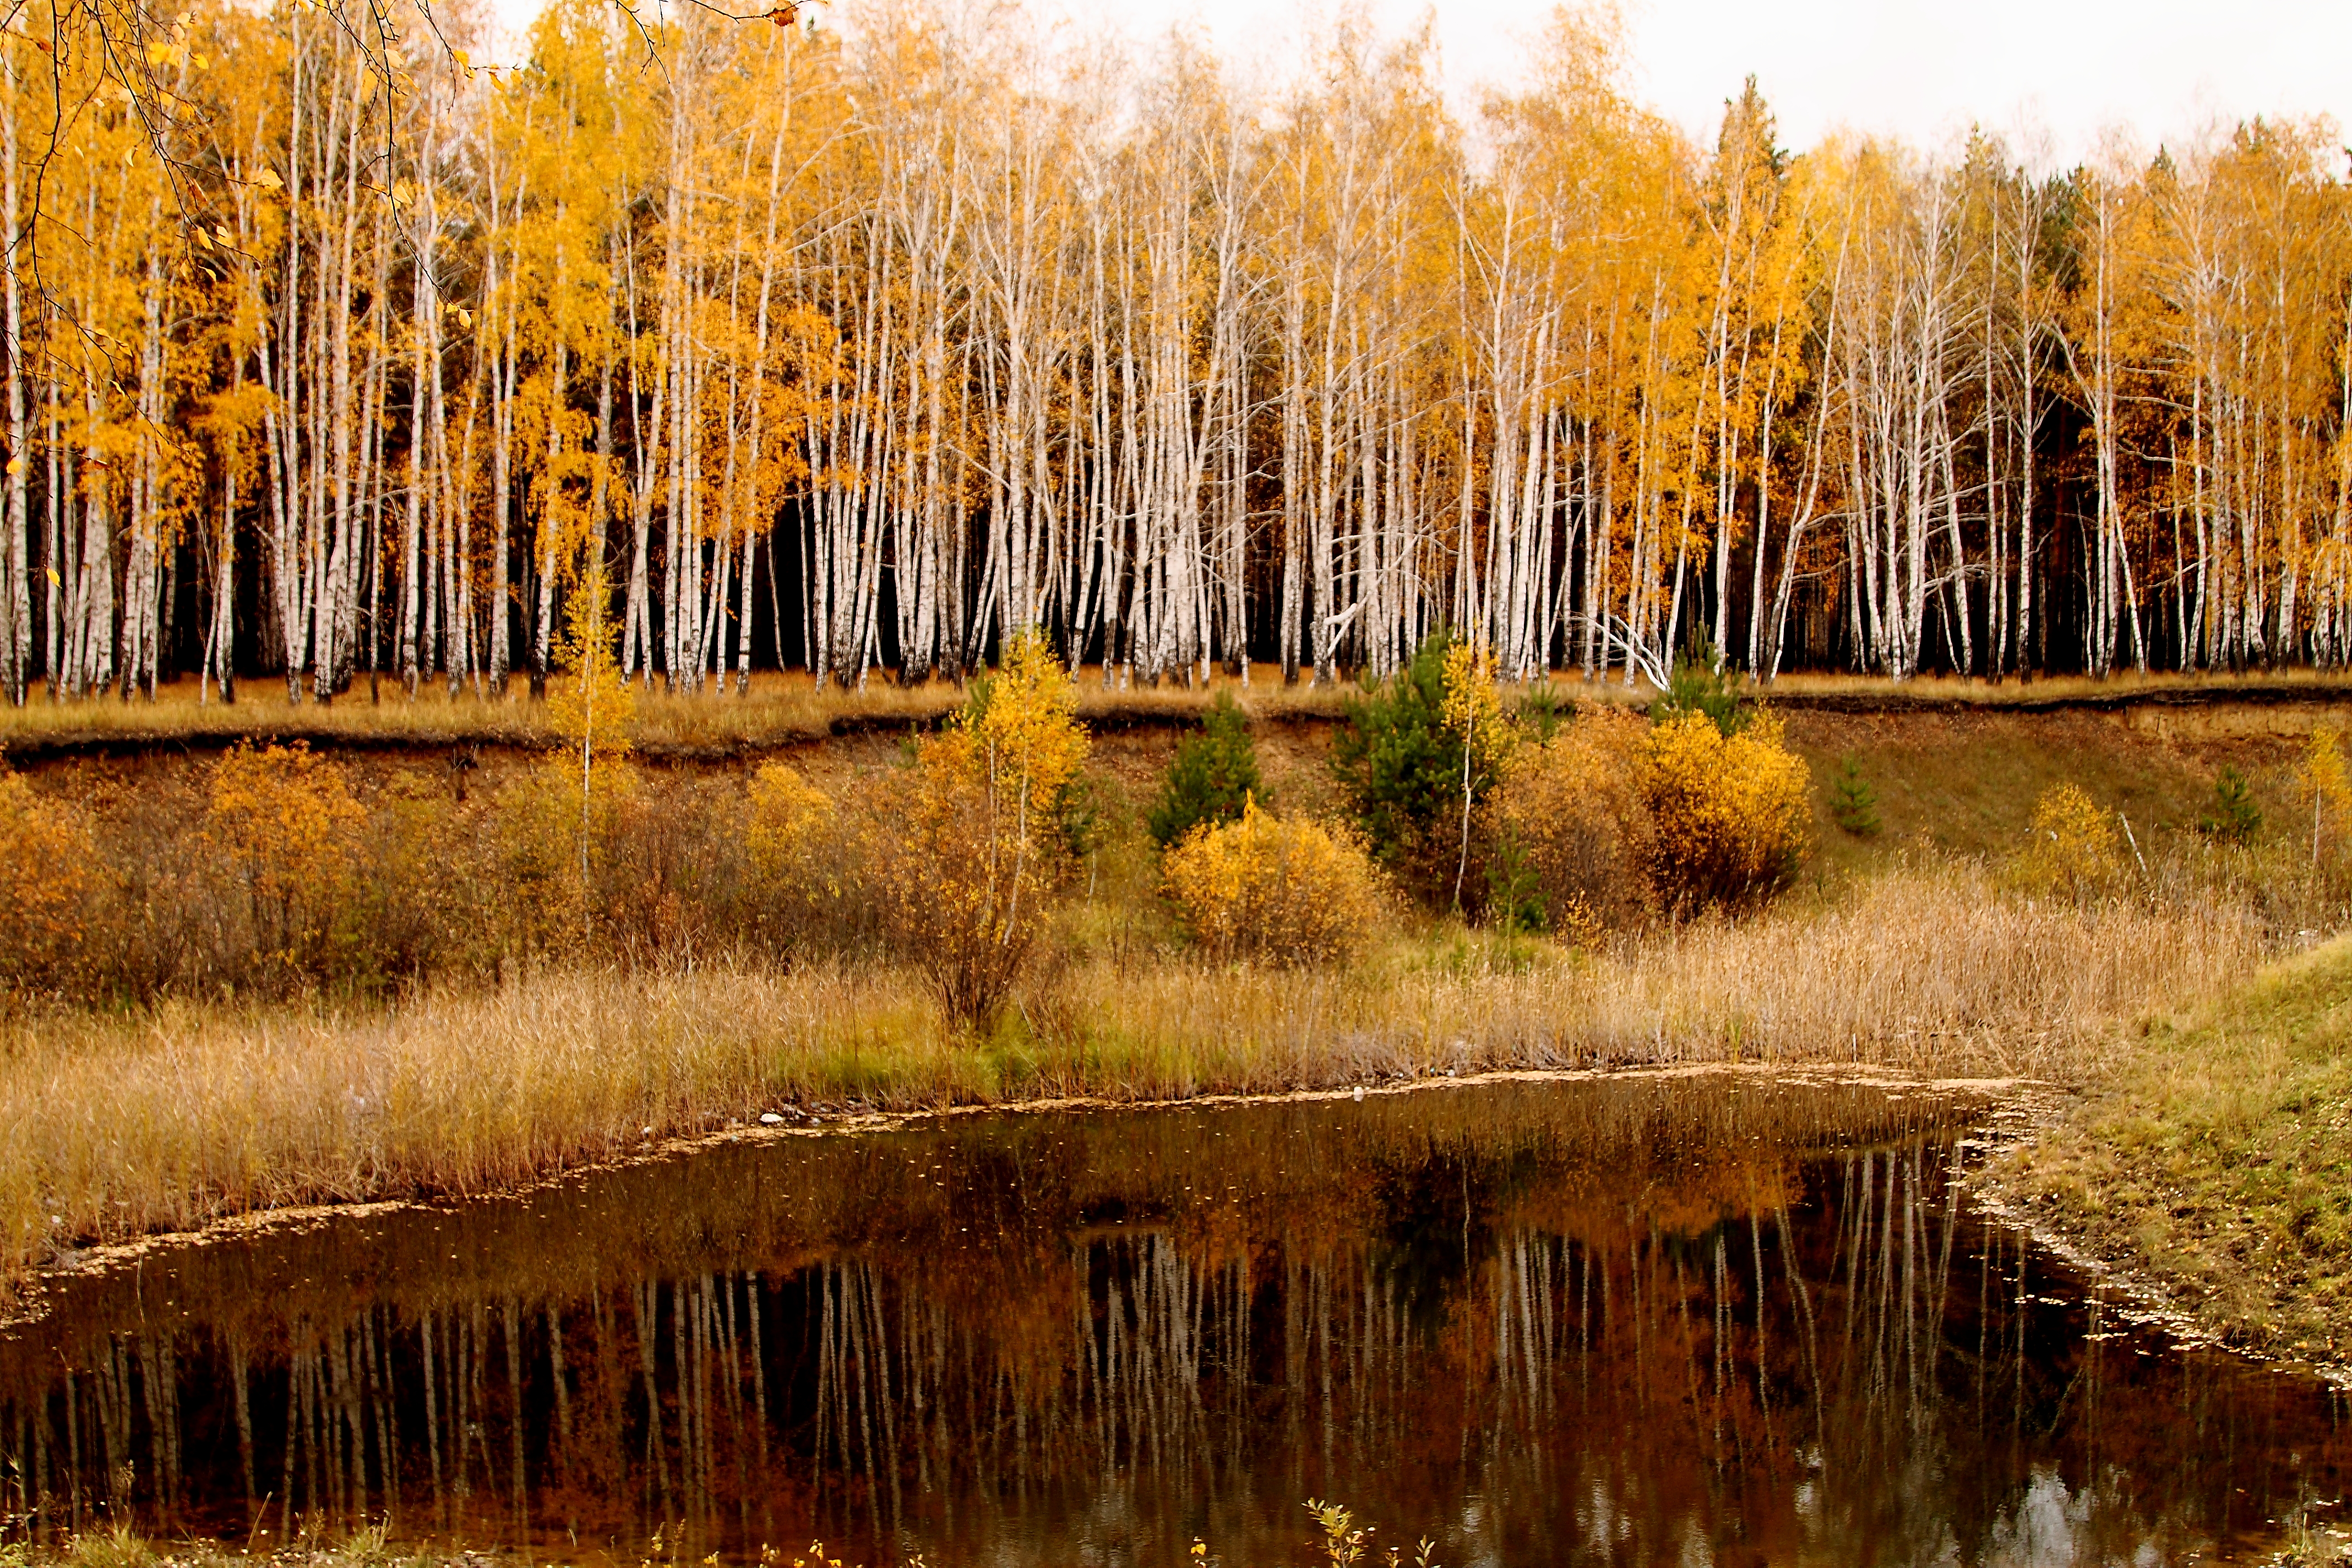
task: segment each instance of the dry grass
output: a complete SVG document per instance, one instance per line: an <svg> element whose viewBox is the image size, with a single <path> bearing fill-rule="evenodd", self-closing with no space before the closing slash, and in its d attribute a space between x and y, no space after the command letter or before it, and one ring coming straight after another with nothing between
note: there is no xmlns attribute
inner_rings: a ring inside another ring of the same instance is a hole
<svg viewBox="0 0 2352 1568"><path fill-rule="evenodd" d="M1945 675L1918 677L1897 684L1882 677L1841 673L1790 673L1759 689L1767 698L1894 696L1912 703L1936 703L1995 708L2061 702L2127 700L2154 695L2191 693L2221 695L2255 689L2266 692L2308 692L2313 699L2352 697L2352 680L2344 671L2294 668L2236 676L2226 671L2138 674L2126 671L2104 679L2084 675L2046 675L1997 681Z"/></svg>
<svg viewBox="0 0 2352 1568"><path fill-rule="evenodd" d="M2272 967L2252 982L2116 1043L2112 1070L1986 1173L1996 1191L2016 1201L2033 1220L2153 1285L2209 1331L2230 1342L2342 1367L2352 1359L2352 936Z"/></svg>
<svg viewBox="0 0 2352 1568"><path fill-rule="evenodd" d="M543 705L530 700L518 676L502 695L427 683L411 699L394 679L383 681L372 697L364 677L333 703L289 702L282 680L243 682L236 704L200 700L194 681L169 683L152 699L103 697L54 703L37 696L23 708L0 707L0 750L24 751L40 746L225 743L242 738L352 744L543 746L556 741ZM633 729L640 748L655 754L751 750L804 742L846 728L920 726L938 721L963 701L964 690L945 679L902 686L878 673L861 688L819 687L802 672L755 672L746 691L670 692L657 686L638 695ZM1204 710L1217 690L1230 691L1255 718L1337 719L1351 686L1283 685L1277 666L1254 666L1247 684L1221 671L1206 685L1147 688L1106 681L1098 666L1078 671L1080 717L1097 723L1191 720Z"/></svg>
<svg viewBox="0 0 2352 1568"><path fill-rule="evenodd" d="M1351 971L1299 974L1106 953L1076 961L986 1038L954 1043L913 978L877 967L819 964L783 973L535 973L489 994L430 993L392 1010L221 1009L167 1003L137 1018L69 1014L16 1020L0 1046L0 1275L23 1272L68 1250L272 1207L493 1189L791 1106L910 1108L1082 1095L1158 1101L1215 1092L1266 1092L1475 1068L1713 1061L1865 1062L1930 1072L2084 1073L2114 1026L2252 968L2263 952L2259 922L2234 905L2075 907L2011 900L1979 871L1936 867L1892 874L1830 904L1659 932L1594 957L1459 934L1406 941Z"/></svg>

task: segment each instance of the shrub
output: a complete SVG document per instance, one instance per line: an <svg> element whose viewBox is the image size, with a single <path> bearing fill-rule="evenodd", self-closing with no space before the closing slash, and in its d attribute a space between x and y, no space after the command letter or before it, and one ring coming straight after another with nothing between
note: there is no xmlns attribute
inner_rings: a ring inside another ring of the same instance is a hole
<svg viewBox="0 0 2352 1568"><path fill-rule="evenodd" d="M1504 716L1491 652L1480 644L1456 643L1447 649L1444 666L1445 724L1459 742L1462 762L1457 851L1452 901L1457 910L1461 908L1463 888L1469 861L1473 805L1498 783L1516 738Z"/></svg>
<svg viewBox="0 0 2352 1568"><path fill-rule="evenodd" d="M1374 858L1423 895L1440 894L1453 881L1456 868L1454 834L1464 802L1464 735L1447 723L1447 658L1454 643L1443 631L1423 642L1410 662L1383 684L1348 702L1346 725L1333 742L1332 766L1356 826ZM1473 799L1482 795L1494 780L1474 770Z"/></svg>
<svg viewBox="0 0 2352 1568"><path fill-rule="evenodd" d="M2208 838L2240 847L2250 846L2260 832L2263 816L2253 798L2250 784L2234 766L2225 765L2217 777L2212 800L2199 820L2199 828Z"/></svg>
<svg viewBox="0 0 2352 1568"><path fill-rule="evenodd" d="M357 931L337 929L338 917L349 910L348 891L357 871L359 831L365 818L340 765L297 742L258 749L242 742L215 763L209 778L204 842L245 890L259 960L306 973L320 973L332 966L332 951L357 941Z"/></svg>
<svg viewBox="0 0 2352 1568"><path fill-rule="evenodd" d="M860 879L840 828L840 816L831 798L782 762L764 763L749 783L745 803L744 856L749 884L745 923L764 947L790 951L841 942L855 920L850 909Z"/></svg>
<svg viewBox="0 0 2352 1568"><path fill-rule="evenodd" d="M1492 805L1492 836L1511 848L1496 859L1520 858L1532 875L1535 910L1523 911L1570 941L1588 941L1601 930L1635 924L1651 910L1649 872L1655 839L1647 805L1638 786L1647 728L1631 714L1602 709L1577 718L1545 743L1522 749Z"/></svg>
<svg viewBox="0 0 2352 1568"><path fill-rule="evenodd" d="M605 613L611 596L605 567L599 562L589 566L565 604L563 626L554 651L555 675L542 684L547 723L563 740L563 751L586 762L602 753L617 757L632 750L631 730L635 710L635 688L623 673L615 651L621 630Z"/></svg>
<svg viewBox="0 0 2352 1568"><path fill-rule="evenodd" d="M1199 826L1162 859L1163 884L1184 925L1202 952L1219 960L1247 959L1284 965L1313 964L1343 959L1361 948L1377 923L1381 902L1377 875L1363 850L1348 837L1309 821L1284 821L1261 811L1252 800L1235 823Z"/></svg>
<svg viewBox="0 0 2352 1568"><path fill-rule="evenodd" d="M1031 630L1008 640L1000 675L976 682L970 699L945 731L918 742L912 761L879 791L866 829L877 910L891 945L926 973L951 1025L967 1028L985 1023L1009 997L1045 928L1050 898L1070 860L1059 811L1064 793L1077 776L1087 749L1087 732L1075 718L1076 687L1042 634Z"/></svg>
<svg viewBox="0 0 2352 1568"><path fill-rule="evenodd" d="M1874 790L1863 775L1853 756L1843 757L1839 770L1831 779L1828 801L1832 820L1845 832L1860 838L1877 835L1883 826L1877 814Z"/></svg>
<svg viewBox="0 0 2352 1568"><path fill-rule="evenodd" d="M540 757L500 788L496 800L497 840L508 891L501 912L510 943L521 952L603 951L617 941L626 943L634 923L625 906L648 892L635 849L641 803L635 768L618 757L599 757L584 771L576 753L554 750Z"/></svg>
<svg viewBox="0 0 2352 1568"><path fill-rule="evenodd" d="M361 989L390 980L439 973L495 972L501 934L488 912L506 906L511 896L491 857L484 853L481 835L488 803L461 804L439 769L393 771L369 803L360 857L369 874L354 889L364 942L352 957L362 967L337 979Z"/></svg>
<svg viewBox="0 0 2352 1568"><path fill-rule="evenodd" d="M1160 795L1148 814L1147 827L1152 840L1163 849L1180 841L1202 823L1221 824L1240 818L1249 800L1266 795L1245 716L1228 693L1220 691L1206 711L1203 729L1182 739L1165 775Z"/></svg>
<svg viewBox="0 0 2352 1568"><path fill-rule="evenodd" d="M96 843L87 818L71 805L40 795L20 773L0 770L0 907L5 910L7 939L0 947L0 975L16 984L40 984L62 979L78 956L87 925L89 900L95 889Z"/></svg>
<svg viewBox="0 0 2352 1568"><path fill-rule="evenodd" d="M1656 832L1651 858L1652 886L1663 903L1678 910L1748 904L1776 892L1794 872L1805 851L1809 776L1801 761L1787 749L1778 721L1759 714L1727 734L1705 711L1688 710L1653 724L1645 740L1637 784Z"/></svg>
<svg viewBox="0 0 2352 1568"><path fill-rule="evenodd" d="M768 762L761 766L748 785L746 846L754 873L771 880L788 881L799 879L832 813L832 800L821 791L807 784L796 770L781 762Z"/></svg>
<svg viewBox="0 0 2352 1568"><path fill-rule="evenodd" d="M2114 814L2096 805L2080 786L2070 783L2050 786L2036 800L2028 843L2012 868L2017 881L2029 891L2045 895L2063 894L2080 900L2102 895L2113 889L2124 871L2124 847Z"/></svg>

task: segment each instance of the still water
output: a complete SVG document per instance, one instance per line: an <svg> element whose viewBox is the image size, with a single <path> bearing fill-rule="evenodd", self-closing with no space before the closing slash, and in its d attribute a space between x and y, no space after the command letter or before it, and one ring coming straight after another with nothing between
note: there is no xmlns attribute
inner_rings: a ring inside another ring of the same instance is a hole
<svg viewBox="0 0 2352 1568"><path fill-rule="evenodd" d="M1229 1564L1307 1561L1306 1499L1342 1500L1393 1544L1429 1535L1443 1563L2147 1563L2262 1553L2293 1510L2352 1490L2352 1412L2327 1388L2136 1331L2057 1266L1972 1214L1949 1175L1981 1104L1728 1077L1484 1086L1341 1101L1076 1115L972 1117L888 1133L797 1135L722 1146L501 1201L385 1213L184 1250L58 1285L41 1320L0 1339L0 1507L49 1535L114 1517L270 1545L307 1519L329 1530L388 1515L395 1536L516 1548L561 1561L751 1555L821 1538L847 1562L1178 1563L1197 1535Z"/></svg>

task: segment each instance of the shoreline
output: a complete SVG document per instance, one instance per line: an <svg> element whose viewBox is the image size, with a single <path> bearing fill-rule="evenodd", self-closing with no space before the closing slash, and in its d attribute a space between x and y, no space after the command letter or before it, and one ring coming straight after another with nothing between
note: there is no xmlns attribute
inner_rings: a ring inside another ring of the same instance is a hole
<svg viewBox="0 0 2352 1568"><path fill-rule="evenodd" d="M1184 1098L1122 1100L1097 1095L1070 1095L988 1103L957 1103L902 1110L864 1110L807 1117L802 1125L737 1125L657 1139L644 1148L483 1192L310 1205L232 1213L194 1230L157 1232L76 1251L68 1260L42 1267L14 1285L14 1300L0 1296L0 1335L36 1326L48 1316L40 1300L55 1283L99 1276L163 1255L394 1213L440 1210L464 1204L509 1201L617 1171L683 1158L723 1145L885 1134L911 1126L985 1116L1039 1116L1161 1111L1358 1100L1511 1083L1576 1083L1728 1076L1811 1085L1834 1085L1952 1097L1981 1096L1987 1115L2002 1106L2027 1103L2021 1092L2048 1087L2035 1079L1932 1076L1863 1062L1845 1068L1824 1064L1719 1061L1583 1068L1521 1068L1273 1092L1212 1091Z"/></svg>
<svg viewBox="0 0 2352 1568"><path fill-rule="evenodd" d="M2268 1363L2307 1370L2341 1387L2352 1388L2352 1158L2342 1132L2352 1113L2352 935L2275 961L2177 1023L2152 1023L2109 1068L2042 1109L2024 1135L1986 1154L1974 1181L2000 1216L2052 1248L2132 1284L2202 1341Z"/></svg>

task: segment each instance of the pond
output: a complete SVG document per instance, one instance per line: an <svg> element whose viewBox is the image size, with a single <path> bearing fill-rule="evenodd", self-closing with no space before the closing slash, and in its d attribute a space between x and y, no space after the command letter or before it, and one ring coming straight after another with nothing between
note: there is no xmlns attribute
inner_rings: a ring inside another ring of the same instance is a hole
<svg viewBox="0 0 2352 1568"><path fill-rule="evenodd" d="M1226 1563L1307 1562L1307 1499L1342 1500L1392 1546L1429 1536L1441 1563L2137 1563L2261 1552L2294 1510L2352 1482L2352 1426L2341 1394L2213 1352L2175 1349L1968 1204L1953 1172L1987 1105L1964 1097L1722 1075L1493 1084L1339 1100L1114 1112L963 1116L879 1132L802 1132L714 1146L500 1200L338 1216L61 1278L42 1317L0 1339L0 1504L47 1536L114 1517L267 1547L306 1521L331 1531L388 1516L394 1534L572 1562L802 1552L815 1538L845 1562L1179 1563L1198 1537Z"/></svg>

